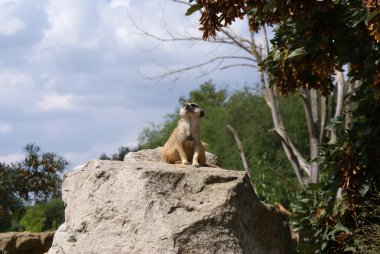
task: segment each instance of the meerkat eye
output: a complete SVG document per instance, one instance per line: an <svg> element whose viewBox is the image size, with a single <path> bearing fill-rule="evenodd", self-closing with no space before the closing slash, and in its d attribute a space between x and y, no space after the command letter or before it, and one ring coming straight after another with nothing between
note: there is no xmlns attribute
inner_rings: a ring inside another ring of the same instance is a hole
<svg viewBox="0 0 380 254"><path fill-rule="evenodd" d="M197 105L193 103L191 103L191 107L198 108L198 105Z"/></svg>

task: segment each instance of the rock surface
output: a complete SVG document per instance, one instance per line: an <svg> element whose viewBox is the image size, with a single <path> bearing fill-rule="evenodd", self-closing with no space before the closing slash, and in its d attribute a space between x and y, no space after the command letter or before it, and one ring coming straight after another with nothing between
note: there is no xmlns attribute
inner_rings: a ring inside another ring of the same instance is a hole
<svg viewBox="0 0 380 254"><path fill-rule="evenodd" d="M47 252L51 246L53 240L54 232L32 233L34 232L9 232L7 233L0 233L0 253L13 254L42 254Z"/></svg>
<svg viewBox="0 0 380 254"><path fill-rule="evenodd" d="M131 152L126 155L124 159L124 161L130 161L128 160L137 161L143 161L158 162L162 162L159 151L160 151L161 147L159 147L155 149L148 149L142 150L135 152ZM207 152L206 153L206 163L209 165L218 165L218 160L217 156L211 153Z"/></svg>
<svg viewBox="0 0 380 254"><path fill-rule="evenodd" d="M283 223L275 209L260 202L243 172L207 167L196 168L192 166L166 164L152 157L158 151L150 150L128 154L123 162L115 161L92 161L69 172L65 175L62 189L63 199L66 205L65 222L56 232L50 254L77 253L223 253L290 253L291 240L288 227Z"/></svg>

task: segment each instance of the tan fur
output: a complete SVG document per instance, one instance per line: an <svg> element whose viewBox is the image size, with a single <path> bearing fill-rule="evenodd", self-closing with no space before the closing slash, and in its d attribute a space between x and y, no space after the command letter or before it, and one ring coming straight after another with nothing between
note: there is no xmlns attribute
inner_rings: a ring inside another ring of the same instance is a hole
<svg viewBox="0 0 380 254"><path fill-rule="evenodd" d="M173 164L174 163L180 163L186 165L192 164L192 165L197 167L202 166L206 166L205 148L200 138L200 121L204 114L203 110L194 103L185 103L180 110L180 119L177 126L173 131L167 142L165 144L160 151L161 157L165 162Z"/></svg>

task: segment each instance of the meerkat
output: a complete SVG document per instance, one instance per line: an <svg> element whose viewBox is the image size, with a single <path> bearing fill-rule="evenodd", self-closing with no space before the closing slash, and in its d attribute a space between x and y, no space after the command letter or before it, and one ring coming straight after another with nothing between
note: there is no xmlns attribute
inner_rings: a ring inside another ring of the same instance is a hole
<svg viewBox="0 0 380 254"><path fill-rule="evenodd" d="M201 140L200 133L200 125L201 119L205 114L203 110L195 103L184 103L179 111L180 119L177 126L173 131L171 135L165 144L161 149L160 153L161 157L165 162L173 164L174 163L180 163L184 165L188 165L191 163L194 167L207 166L204 145Z"/></svg>

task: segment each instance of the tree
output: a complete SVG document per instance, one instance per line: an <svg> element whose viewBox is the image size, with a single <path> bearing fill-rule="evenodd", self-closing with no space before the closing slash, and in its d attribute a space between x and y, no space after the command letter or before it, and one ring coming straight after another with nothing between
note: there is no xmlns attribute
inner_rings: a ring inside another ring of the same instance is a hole
<svg viewBox="0 0 380 254"><path fill-rule="evenodd" d="M64 212L65 207L61 197L57 197L59 198L54 198L50 200L45 204L41 204L44 210L44 214L46 219L44 224L43 231L50 230L55 230L65 221Z"/></svg>
<svg viewBox="0 0 380 254"><path fill-rule="evenodd" d="M256 24L254 17L258 16L254 11L265 17L272 11L272 6L281 5L285 9L278 1L264 1L257 4L260 8L255 5L256 1L235 0L231 6L231 1L197 1L192 5L192 1L172 0L190 6L186 15L190 15L197 11L201 12L200 22L204 40L213 37L213 43L234 47L240 50L241 54L232 55L222 54L202 63L196 65L169 71L155 78L160 78L179 75L183 72L206 66L212 63L219 63L214 69L222 69L237 67L247 67L257 69L260 77L260 88L269 109L273 122L272 133L278 136L285 153L301 186L317 182L321 166L314 162L324 139L328 135L333 141L336 131L333 126L327 134L325 129L328 123L329 113L337 119L343 116L343 106L350 108L349 96L344 100L345 95L351 95L355 90L355 82L346 83L341 68L332 71L336 74L336 85L328 85L329 89L336 87L336 95L326 93L330 90L323 89L323 94L319 95L317 90L300 86L289 90L282 90L280 85L272 85L276 82L273 70L269 68L268 59L275 58L281 55L270 48L266 29L266 25L276 24L273 20ZM309 134L309 149L308 153L303 153L290 137L289 133L286 128L287 124L281 112L282 106L280 102L281 94L286 96L295 92L299 93L302 99L305 113L305 120ZM241 18L245 15L249 17L250 32L247 37L239 35L225 25L231 24L236 18ZM195 41L201 38L174 36L170 33L168 38L162 38L137 27L146 35L161 41ZM303 50L299 48L293 52L289 50L286 56L293 60L298 59ZM287 38L287 31L278 34L280 38ZM255 34L260 30L262 34L262 40ZM351 117L346 117L347 127ZM324 81L333 81L330 77ZM309 88L318 88L309 84ZM274 20L279 23L281 19Z"/></svg>
<svg viewBox="0 0 380 254"><path fill-rule="evenodd" d="M42 206L37 206L35 207L28 207L24 215L19 222L19 226L21 227L23 231L40 232L41 232L44 226L46 218L43 210Z"/></svg>
<svg viewBox="0 0 380 254"><path fill-rule="evenodd" d="M66 160L59 156L53 153L41 153L40 148L34 144L28 144L25 148L26 158L19 162L10 164L0 163L0 218L7 216L20 216L23 212L24 207L27 203L40 202L45 202L51 198L56 197L60 195L61 179L60 175L68 164Z"/></svg>
<svg viewBox="0 0 380 254"><path fill-rule="evenodd" d="M25 231L39 232L43 231L56 230L64 221L64 204L61 198L54 198L45 203L37 203L33 205L26 208L26 211L18 223L19 230Z"/></svg>
<svg viewBox="0 0 380 254"><path fill-rule="evenodd" d="M285 152L301 185L317 182L321 166L314 162L319 153L319 149L327 135L333 142L336 138L336 126L327 126L330 116L337 122L342 116L346 107L345 120L345 128L350 128L352 120L351 113L352 105L351 98L362 82L355 78L345 82L342 66L349 63L350 74L359 65L369 62L365 69L373 85L379 83L379 73L376 57L364 58L373 54L371 47L374 41L379 39L378 11L378 4L370 1L363 1L364 5L356 1L310 1L306 4L301 1L296 3L290 2L284 3L275 0L269 1L257 1L235 0L231 6L231 1L217 1L201 0L192 5L192 1L173 0L177 2L190 5L186 15L190 15L199 10L201 13L200 28L203 32L203 39L213 38L213 42L236 47L242 50L247 55L233 56L224 55L215 57L204 63L180 69L170 71L159 76L159 78L175 75L179 73L204 66L213 62L220 61L221 69L242 66L256 67L260 66L259 70L262 92L271 111L274 127L274 132L280 139ZM289 137L280 111L279 94L287 95L295 92L300 93L303 100L305 113L309 134L309 161ZM248 16L251 35L247 38L237 35L226 26L242 16ZM181 41L185 40L194 41L198 38L188 37L180 38L172 35L168 38L161 38L143 30L145 35L161 41ZM270 48L266 30L267 25L276 25L272 48ZM258 64L251 64L244 62L224 65L224 61L232 59L253 62ZM255 35L257 31L262 31L263 43L259 44ZM355 57L350 50L352 45L357 49ZM353 56L354 64L347 59L346 54ZM363 26L364 21L368 22Z"/></svg>
<svg viewBox="0 0 380 254"><path fill-rule="evenodd" d="M249 169L253 176L252 181L260 197L268 203L280 202L288 207L292 193L298 186L295 178L280 145L280 141L268 129L272 128L270 113L263 98L253 89L247 88L233 92L229 94L226 89L216 87L212 82L206 82L186 96L179 98L179 105L186 101L195 101L205 109L205 116L202 120L201 129L202 140L206 143L206 150L218 155L220 167L231 169L242 169L241 161L233 138L226 125L233 125L240 134L246 153ZM307 151L307 131L306 125L303 121L303 111L299 106L303 103L299 97L283 102L282 112L287 119L292 119L287 125L297 145L301 147L303 151ZM178 119L178 109L161 123L144 129L140 134L140 147L149 148L155 148L164 144L177 123Z"/></svg>
<svg viewBox="0 0 380 254"><path fill-rule="evenodd" d="M254 53L261 69L262 85L267 81L270 86L265 85L264 93L272 112L276 132L280 138L297 175L297 168L302 168L310 177L310 182L314 183L318 181L322 164L325 168L318 184L307 187L295 205L295 224L305 231L306 250L317 253L368 252L379 252L378 208L380 201L379 188L380 178L379 173L380 163L377 149L380 144L378 126L380 75L380 2L367 0L359 1L348 0L334 1L255 1L235 0L231 8L231 1L222 1L200 0L188 10L202 10L202 15L200 21L205 39L216 36L216 31L223 31L223 25L228 25L236 18L248 14L251 31L256 32L262 29L265 36L265 26L270 25L276 26L271 50L265 41L263 49L267 55L262 56L260 48L254 45ZM310 139L310 151L311 159L317 159L320 163L304 163L292 145L282 127L274 97L278 93L287 94L299 91L304 101ZM325 143L321 154L316 144L321 144L328 105L328 98L332 94L335 99L330 103L335 106L332 113L333 119L327 128L330 130L329 143ZM320 115L314 109L318 101L322 102ZM343 71L346 67L348 80L344 81ZM317 90L322 94L317 97ZM342 115L345 107L346 113Z"/></svg>
<svg viewBox="0 0 380 254"><path fill-rule="evenodd" d="M17 191L18 196L26 201L30 201L32 200L36 202L48 200L50 198L60 196L60 187L62 181L60 175L68 164L68 162L62 157L50 152L45 153L41 153L40 148L34 144L29 144L25 147L26 157L23 161L11 165L11 169L15 171L17 175L16 179Z"/></svg>
<svg viewBox="0 0 380 254"><path fill-rule="evenodd" d="M138 148L134 149L128 148L130 147L120 146L117 153L112 154L112 156L110 157L104 153L99 157L99 159L104 160L116 160L123 161L126 154L130 153L128 152L133 152L139 150Z"/></svg>
<svg viewBox="0 0 380 254"><path fill-rule="evenodd" d="M21 210L23 206L23 202L19 197L17 193L17 186L15 180L17 176L16 172L12 170L11 166L0 162L0 223L0 232L7 231L5 230L11 226L11 219L12 215L11 214Z"/></svg>

